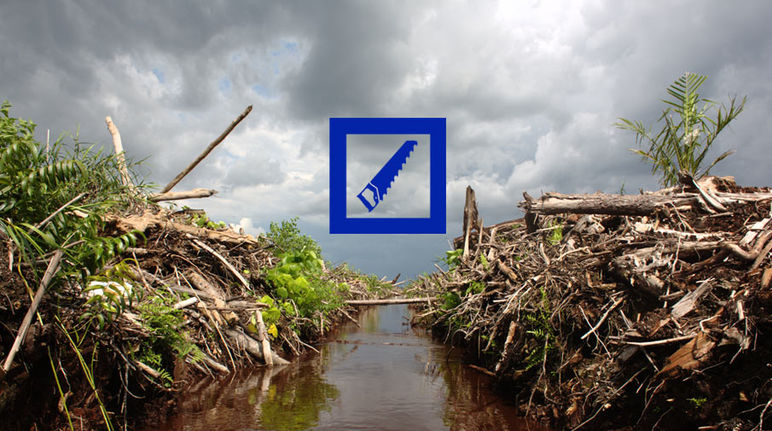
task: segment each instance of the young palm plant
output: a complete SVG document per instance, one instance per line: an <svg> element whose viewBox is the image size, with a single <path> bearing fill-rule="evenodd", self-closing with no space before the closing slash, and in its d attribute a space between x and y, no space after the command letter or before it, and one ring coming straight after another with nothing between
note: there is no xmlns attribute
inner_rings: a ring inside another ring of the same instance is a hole
<svg viewBox="0 0 772 431"><path fill-rule="evenodd" d="M714 159L707 167L703 168L706 156L721 131L742 112L746 101L745 96L740 103L736 103L736 98L731 98L729 107L701 97L698 91L708 76L687 72L676 80L666 91L673 99L662 101L667 105L657 122L665 121L661 129L655 134L641 122L622 118L615 124L619 128L633 131L636 136L636 146L649 149L630 149L652 164L652 173L660 176L660 180L664 186L671 186L678 183L678 174L681 169L697 179L709 174L710 170L719 162L733 153L733 151L724 152ZM708 116L717 106L715 118Z"/></svg>

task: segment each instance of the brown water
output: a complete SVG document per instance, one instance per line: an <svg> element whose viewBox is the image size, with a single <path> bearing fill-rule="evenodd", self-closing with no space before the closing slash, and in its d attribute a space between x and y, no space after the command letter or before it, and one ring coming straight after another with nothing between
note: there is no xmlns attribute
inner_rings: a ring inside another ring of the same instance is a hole
<svg viewBox="0 0 772 431"><path fill-rule="evenodd" d="M466 366L446 347L407 325L409 312L404 304L370 308L359 317L361 328L351 324L342 329L335 340L324 345L318 354L309 355L287 366L236 374L224 380L203 381L181 396L177 415L164 424L147 430L345 430L534 430L541 429L517 416L515 408L502 397L490 391L490 378Z"/></svg>

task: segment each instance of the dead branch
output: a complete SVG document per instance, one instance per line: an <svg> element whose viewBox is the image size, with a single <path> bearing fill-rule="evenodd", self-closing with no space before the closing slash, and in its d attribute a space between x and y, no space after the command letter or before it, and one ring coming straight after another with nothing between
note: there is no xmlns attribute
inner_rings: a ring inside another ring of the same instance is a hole
<svg viewBox="0 0 772 431"><path fill-rule="evenodd" d="M148 211L141 215L131 215L127 216L107 215L107 220L115 223L118 229L127 232L134 230L138 230L144 233L149 229L155 227L159 227L166 229L174 230L201 238L206 238L212 241L224 243L232 245L247 245L258 246L260 243L256 238L250 235L244 235L236 233L230 230L211 230L187 224L172 221L167 217L162 214L153 214Z"/></svg>
<svg viewBox="0 0 772 431"><path fill-rule="evenodd" d="M210 247L204 243L197 239L193 238L189 236L195 244L199 246L204 249L210 253L223 263L226 268L237 278L248 291L251 290L250 286L248 282L225 258Z"/></svg>
<svg viewBox="0 0 772 431"><path fill-rule="evenodd" d="M123 150L121 137L117 127L113 122L109 115L105 119L108 130L112 137L116 158L121 176L121 178L123 185L133 188L134 186L129 175L126 165L124 149Z"/></svg>
<svg viewBox="0 0 772 431"><path fill-rule="evenodd" d="M211 151L225 139L228 135L252 110L252 105L250 105L227 127L223 133L210 143L206 149L187 167L182 171L168 184L161 190L161 194L168 192L202 161Z"/></svg>
<svg viewBox="0 0 772 431"><path fill-rule="evenodd" d="M0 372L0 380L1 382L9 370L14 359L19 350L22 343L25 339L33 318L42 300L45 290L55 275L58 271L61 259L63 255L63 251L59 248L54 254L50 261L30 306L22 322L16 337L7 357Z"/></svg>
<svg viewBox="0 0 772 431"><path fill-rule="evenodd" d="M176 200L198 198L204 198L212 196L218 192L213 189L198 188L180 192L170 192L154 194L150 196L149 200L153 202L169 201Z"/></svg>

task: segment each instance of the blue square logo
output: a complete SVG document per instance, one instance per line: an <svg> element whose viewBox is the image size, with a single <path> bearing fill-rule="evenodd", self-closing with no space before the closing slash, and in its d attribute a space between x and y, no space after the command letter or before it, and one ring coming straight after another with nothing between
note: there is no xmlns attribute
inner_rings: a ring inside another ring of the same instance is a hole
<svg viewBox="0 0 772 431"><path fill-rule="evenodd" d="M446 118L330 118L330 234L446 234Z"/></svg>

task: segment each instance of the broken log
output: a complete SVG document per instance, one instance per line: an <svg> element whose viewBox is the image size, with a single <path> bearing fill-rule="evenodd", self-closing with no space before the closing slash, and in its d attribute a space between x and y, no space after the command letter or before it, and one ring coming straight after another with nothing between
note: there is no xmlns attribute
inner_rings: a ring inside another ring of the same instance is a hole
<svg viewBox="0 0 772 431"><path fill-rule="evenodd" d="M594 214L617 215L651 215L669 205L677 207L691 206L697 202L697 195L684 193L671 196L647 195L625 195L596 193L592 194L572 194L546 193L537 200L529 199L521 202L517 205L527 213L548 215L557 214Z"/></svg>
<svg viewBox="0 0 772 431"><path fill-rule="evenodd" d="M244 235L236 233L230 230L211 230L187 224L170 221L163 213L157 214L153 214L148 211L141 215L132 215L123 217L115 215L107 215L106 220L116 223L116 227L124 232L129 232L133 230L137 230L144 233L148 229L159 226L166 229L170 229L200 237L206 238L212 241L230 244L231 245L259 245L259 241L252 235Z"/></svg>
<svg viewBox="0 0 772 431"><path fill-rule="evenodd" d="M463 256L464 258L468 257L469 251L469 243L472 230L476 228L481 232L482 230L482 223L480 219L474 191L471 186L467 186L464 210L463 215L463 225L464 239Z"/></svg>
<svg viewBox="0 0 772 431"><path fill-rule="evenodd" d="M149 200L153 202L169 201L176 200L198 198L204 198L209 197L217 193L217 191L213 189L197 188L192 190L177 192L173 192L159 193L150 195Z"/></svg>
<svg viewBox="0 0 772 431"><path fill-rule="evenodd" d="M394 298L384 299L362 300L350 300L346 301L347 305L357 306L378 305L403 304L408 304L417 303L437 301L437 298L431 297L425 297L423 298Z"/></svg>
<svg viewBox="0 0 772 431"><path fill-rule="evenodd" d="M121 175L121 179L124 186L134 187L129 175L126 165L125 159L125 155L120 134L116 126L109 115L105 119L108 130L112 137L115 152L119 170Z"/></svg>

